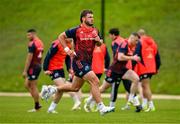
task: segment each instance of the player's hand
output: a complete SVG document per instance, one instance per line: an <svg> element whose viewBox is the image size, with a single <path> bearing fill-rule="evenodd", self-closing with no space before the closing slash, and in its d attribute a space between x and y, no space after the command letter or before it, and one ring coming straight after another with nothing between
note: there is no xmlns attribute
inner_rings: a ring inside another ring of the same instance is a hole
<svg viewBox="0 0 180 124"><path fill-rule="evenodd" d="M53 74L52 73L52 71L51 71L48 70L43 72L47 75Z"/></svg>
<svg viewBox="0 0 180 124"><path fill-rule="evenodd" d="M25 71L23 71L22 76L24 78L28 77L27 76L27 72Z"/></svg>
<svg viewBox="0 0 180 124"><path fill-rule="evenodd" d="M137 54L135 55L134 55L132 59L134 59L132 60L139 62L137 61L141 61L141 59Z"/></svg>
<svg viewBox="0 0 180 124"><path fill-rule="evenodd" d="M64 50L68 56L69 55L71 57L77 56L76 55L76 53L68 48L69 47L65 47Z"/></svg>
<svg viewBox="0 0 180 124"><path fill-rule="evenodd" d="M72 79L74 75L74 73L73 69L69 69L69 74L68 75L70 79Z"/></svg>
<svg viewBox="0 0 180 124"><path fill-rule="evenodd" d="M109 69L104 68L104 72L105 72Z"/></svg>
<svg viewBox="0 0 180 124"><path fill-rule="evenodd" d="M95 41L100 42L100 40L101 40L99 36L96 36L94 39Z"/></svg>

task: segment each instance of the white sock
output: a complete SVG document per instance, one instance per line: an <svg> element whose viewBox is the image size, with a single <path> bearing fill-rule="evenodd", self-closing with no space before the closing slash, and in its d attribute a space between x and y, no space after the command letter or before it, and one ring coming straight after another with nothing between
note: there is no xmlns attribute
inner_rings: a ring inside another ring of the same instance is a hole
<svg viewBox="0 0 180 124"><path fill-rule="evenodd" d="M115 102L110 101L110 107L115 107Z"/></svg>
<svg viewBox="0 0 180 124"><path fill-rule="evenodd" d="M100 110L104 108L106 106L102 103L104 102L101 102L97 104L98 110Z"/></svg>
<svg viewBox="0 0 180 124"><path fill-rule="evenodd" d="M143 98L142 103L142 107L145 108L143 107L147 106L147 98Z"/></svg>
<svg viewBox="0 0 180 124"><path fill-rule="evenodd" d="M55 110L55 109L57 105L54 101L52 101L50 107L49 106L48 111L52 111Z"/></svg>
<svg viewBox="0 0 180 124"><path fill-rule="evenodd" d="M138 96L134 96L134 104L133 102L134 106L139 106L140 104Z"/></svg>
<svg viewBox="0 0 180 124"><path fill-rule="evenodd" d="M74 102L75 103L80 102L78 97L79 96L76 95L72 96L72 98Z"/></svg>
<svg viewBox="0 0 180 124"><path fill-rule="evenodd" d="M134 95L135 94L130 93L129 95L128 102L129 102L133 101Z"/></svg>
<svg viewBox="0 0 180 124"><path fill-rule="evenodd" d="M149 108L154 108L154 104L152 100L150 101L149 102Z"/></svg>
<svg viewBox="0 0 180 124"><path fill-rule="evenodd" d="M87 104L90 104L93 100L93 96L91 94L87 99Z"/></svg>

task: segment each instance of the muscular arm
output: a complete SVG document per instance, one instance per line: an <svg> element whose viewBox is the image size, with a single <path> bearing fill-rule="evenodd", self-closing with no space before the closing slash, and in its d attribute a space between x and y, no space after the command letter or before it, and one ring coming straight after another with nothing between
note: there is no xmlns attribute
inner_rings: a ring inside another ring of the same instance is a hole
<svg viewBox="0 0 180 124"><path fill-rule="evenodd" d="M128 61L129 60L140 61L140 57L136 55L132 56L128 56L123 53L119 52L118 55L118 60L121 61Z"/></svg>
<svg viewBox="0 0 180 124"><path fill-rule="evenodd" d="M133 56L128 56L123 53L120 53L119 51L118 56L118 60L120 61L124 61L133 60Z"/></svg>
<svg viewBox="0 0 180 124"><path fill-rule="evenodd" d="M61 33L58 37L58 39L64 48L68 47L67 46L66 41L67 37L64 31L63 33Z"/></svg>

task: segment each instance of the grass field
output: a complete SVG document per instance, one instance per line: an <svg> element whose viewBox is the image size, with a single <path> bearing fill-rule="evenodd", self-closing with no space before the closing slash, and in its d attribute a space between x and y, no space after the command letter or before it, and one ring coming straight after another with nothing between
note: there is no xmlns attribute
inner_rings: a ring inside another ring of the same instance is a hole
<svg viewBox="0 0 180 124"><path fill-rule="evenodd" d="M42 103L43 108L38 112L34 113L27 113L27 110L31 108L33 103L31 97L2 97L1 95L0 100L0 123L103 123L109 124L112 123L139 123L137 124L144 123L180 123L180 117L179 119L180 109L180 101L178 100L155 100L155 103L157 111L148 113L140 112L142 113L135 113L132 108L132 110L124 111L120 111L120 106L123 106L125 102L124 100L118 100L116 106L116 110L114 113L110 113L104 116L99 115L99 113L87 113L83 110L77 111L72 111L70 110L73 104L72 100L69 98L63 98L57 108L58 114L50 114L46 113L47 108L50 103L51 102L45 103L43 100ZM104 99L105 103L108 104L108 99Z"/></svg>
<svg viewBox="0 0 180 124"><path fill-rule="evenodd" d="M0 91L8 91L20 92L25 91L23 83L24 81L21 76L23 70L27 48L26 29L33 28L37 29L38 34L45 44L45 53L46 53L52 41L56 39L59 33L69 28L79 24L79 14L82 9L90 9L94 10L95 26L100 28L100 21L101 11L100 6L101 0L31 0L0 0L0 69ZM140 28L145 28L151 36L153 36L159 46L160 53L162 58L162 66L159 75L158 75L152 79L152 89L154 93L180 94L179 86L180 88L180 69L177 67L180 67L180 48L179 50L180 42L180 34L179 36L180 28L180 4L179 0L137 0L139 1L131 0L106 0L105 9L105 24L106 42L109 50L111 53L110 46L111 42L108 36L108 30L113 27L117 27L120 29L122 37L127 37L132 32L136 31ZM39 89L43 83L51 83L50 78L42 73L40 74ZM88 91L87 86L83 86L83 91Z"/></svg>

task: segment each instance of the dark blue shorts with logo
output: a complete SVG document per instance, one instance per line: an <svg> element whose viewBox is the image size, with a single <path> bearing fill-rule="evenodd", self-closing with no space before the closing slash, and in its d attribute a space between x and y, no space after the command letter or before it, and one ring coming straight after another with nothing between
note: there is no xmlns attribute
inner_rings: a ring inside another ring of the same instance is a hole
<svg viewBox="0 0 180 124"><path fill-rule="evenodd" d="M83 61L78 60L74 60L73 63L72 67L73 65L73 71L75 72L75 76L82 78L84 75L91 71L91 64Z"/></svg>
<svg viewBox="0 0 180 124"><path fill-rule="evenodd" d="M62 69L58 69L60 70L53 70L51 75L50 73L51 80L52 78L52 80L62 77L60 78L65 78L64 70Z"/></svg>

